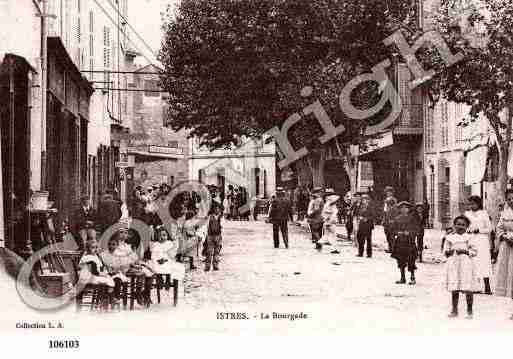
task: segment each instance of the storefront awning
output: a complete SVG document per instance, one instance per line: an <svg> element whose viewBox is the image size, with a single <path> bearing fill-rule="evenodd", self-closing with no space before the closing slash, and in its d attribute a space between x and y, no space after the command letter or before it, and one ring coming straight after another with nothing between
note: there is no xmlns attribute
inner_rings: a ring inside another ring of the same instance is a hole
<svg viewBox="0 0 513 359"><path fill-rule="evenodd" d="M465 185L469 186L475 184L482 182L485 174L488 155L489 150L488 145L481 145L470 150L466 153L465 160Z"/></svg>

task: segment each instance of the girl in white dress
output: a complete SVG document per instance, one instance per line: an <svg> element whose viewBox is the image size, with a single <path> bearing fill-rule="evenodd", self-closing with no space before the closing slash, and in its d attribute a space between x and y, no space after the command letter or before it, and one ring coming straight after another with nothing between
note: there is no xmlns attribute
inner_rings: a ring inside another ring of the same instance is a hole
<svg viewBox="0 0 513 359"><path fill-rule="evenodd" d="M475 259L479 278L483 280L485 294L491 295L490 279L492 271L490 247L490 234L492 230L492 226L489 215L483 208L481 197L475 196L471 196L469 199L471 210L465 212L465 216L471 221L467 231L472 235L473 244L477 251L477 255Z"/></svg>
<svg viewBox="0 0 513 359"><path fill-rule="evenodd" d="M185 267L183 264L175 262L178 246L177 242L171 239L166 229L162 226L156 228L156 235L157 241L151 242L150 247L151 258L149 264L151 268L158 276L161 286L162 286L169 290L171 283L171 279L184 279ZM163 281L165 276L165 284Z"/></svg>
<svg viewBox="0 0 513 359"><path fill-rule="evenodd" d="M452 310L448 317L456 317L458 313L459 292L466 292L467 308L467 318L471 320L473 313L473 292L479 288L479 282L475 264L473 260L477 253L470 234L466 233L470 222L465 216L459 216L454 219L454 231L445 236L444 249L444 253L448 259L446 265L445 283L446 289L452 293Z"/></svg>
<svg viewBox="0 0 513 359"><path fill-rule="evenodd" d="M124 267L124 259L121 254L119 248L119 241L118 236L112 236L108 242L108 250L100 252L100 257L104 264L108 273L114 281L115 285L114 296L119 299L120 298L122 285L124 283L128 283L129 281L128 277L123 273Z"/></svg>

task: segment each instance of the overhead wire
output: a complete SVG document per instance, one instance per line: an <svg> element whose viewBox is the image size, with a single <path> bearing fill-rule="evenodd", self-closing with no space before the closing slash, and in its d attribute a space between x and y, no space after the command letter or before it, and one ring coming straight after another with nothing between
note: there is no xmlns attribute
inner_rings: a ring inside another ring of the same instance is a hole
<svg viewBox="0 0 513 359"><path fill-rule="evenodd" d="M115 25L119 30L119 28L115 20L110 16L106 10L98 1L99 0L93 0L100 9L110 21L113 25ZM147 60L149 64L153 64L154 62L155 61L150 60L144 53L137 45L133 40L131 40L129 36L126 36L127 39L135 48L141 55L141 56ZM122 30L120 31L122 31L124 35L128 35Z"/></svg>
<svg viewBox="0 0 513 359"><path fill-rule="evenodd" d="M145 40L135 29L114 4L111 0L107 0L107 1L110 5L117 13L119 17L123 20L143 44L152 54L156 59L158 55L159 54L155 51L153 49Z"/></svg>

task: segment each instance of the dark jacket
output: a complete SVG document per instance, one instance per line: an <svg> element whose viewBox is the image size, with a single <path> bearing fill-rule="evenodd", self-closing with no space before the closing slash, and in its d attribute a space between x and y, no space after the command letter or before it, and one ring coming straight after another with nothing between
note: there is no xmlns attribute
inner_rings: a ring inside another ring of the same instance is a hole
<svg viewBox="0 0 513 359"><path fill-rule="evenodd" d="M279 197L274 200L271 203L270 213L269 217L271 222L278 222L287 221L291 212L291 202L286 198L281 198Z"/></svg>
<svg viewBox="0 0 513 359"><path fill-rule="evenodd" d="M98 210L98 224L102 225L102 230L104 230L108 227L118 222L122 214L121 211L121 203L109 197L108 197L101 202L100 202Z"/></svg>
<svg viewBox="0 0 513 359"><path fill-rule="evenodd" d="M77 232L86 227L87 223L88 222L92 222L94 223L97 219L96 212L91 206L87 212L85 211L83 206L79 206L79 207L75 209L72 220L72 230L76 232Z"/></svg>

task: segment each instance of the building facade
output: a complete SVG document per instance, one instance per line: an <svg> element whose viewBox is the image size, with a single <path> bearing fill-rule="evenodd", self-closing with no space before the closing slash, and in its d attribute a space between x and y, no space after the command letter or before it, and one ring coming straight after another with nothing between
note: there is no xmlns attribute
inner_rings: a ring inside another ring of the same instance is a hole
<svg viewBox="0 0 513 359"><path fill-rule="evenodd" d="M128 96L117 90L129 81L118 72L131 64L136 53L129 48L125 22L120 20L127 17L127 0L118 0L103 2L95 0L21 0L0 2L0 22L2 26L0 37L0 88L2 184L4 214L2 227L7 227L7 239L14 241L13 227L5 225L23 217L33 192L46 191L58 212L56 224L69 217L82 196L87 195L97 203L98 195L109 188L119 187L114 162L119 161L121 140L116 139L116 133L128 131L130 119L123 109L128 107ZM113 79L112 71L118 71Z"/></svg>
<svg viewBox="0 0 513 359"><path fill-rule="evenodd" d="M166 118L167 105L166 104L167 94L162 92L160 88L158 75L162 70L153 65L149 65L144 67L136 69L130 87L139 90L129 93L132 100L132 122L130 130L131 135L128 144L129 161L133 166L128 178L131 189L135 185L149 186L147 185L166 183L172 186L188 179L188 143L186 130L176 132L167 127Z"/></svg>
<svg viewBox="0 0 513 359"><path fill-rule="evenodd" d="M268 198L276 191L276 149L274 141L269 141L265 138L257 140L246 140L233 150L216 150L212 151L199 145L199 139L193 138L189 140L189 179L201 182L208 185L215 185L227 191L228 186L239 187L244 187L250 197Z"/></svg>

